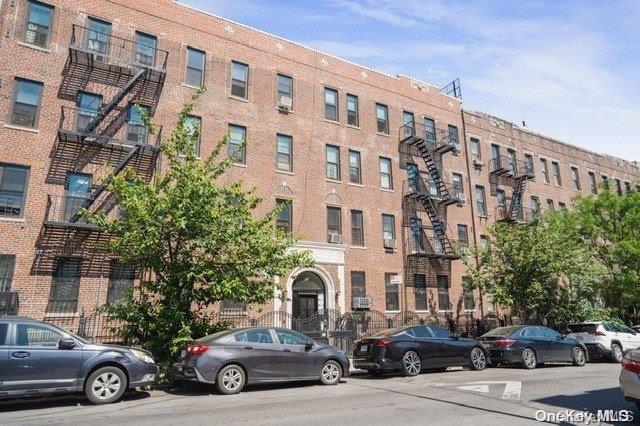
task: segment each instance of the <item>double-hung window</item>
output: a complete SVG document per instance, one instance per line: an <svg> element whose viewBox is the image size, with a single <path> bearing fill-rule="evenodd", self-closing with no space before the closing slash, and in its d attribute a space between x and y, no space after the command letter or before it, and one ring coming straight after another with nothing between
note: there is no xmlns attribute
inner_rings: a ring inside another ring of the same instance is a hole
<svg viewBox="0 0 640 426"><path fill-rule="evenodd" d="M485 188L477 184L475 188L476 208L478 215L484 216L487 215L486 203L485 192Z"/></svg>
<svg viewBox="0 0 640 426"><path fill-rule="evenodd" d="M244 99L247 99L248 95L248 72L249 68L247 64L242 63L234 61L232 61L231 74L231 95Z"/></svg>
<svg viewBox="0 0 640 426"><path fill-rule="evenodd" d="M334 180L340 180L340 148L336 146L332 145L326 145L326 178Z"/></svg>
<svg viewBox="0 0 640 426"><path fill-rule="evenodd" d="M27 184L29 172L29 168L21 166L4 164L0 163L0 217L19 217L23 216L26 197Z"/></svg>
<svg viewBox="0 0 640 426"><path fill-rule="evenodd" d="M24 42L43 48L47 48L49 44L54 9L53 7L38 1L30 0L28 4L24 37Z"/></svg>
<svg viewBox="0 0 640 426"><path fill-rule="evenodd" d="M349 150L349 174L350 182L356 184L362 184L361 158L360 152L353 150Z"/></svg>
<svg viewBox="0 0 640 426"><path fill-rule="evenodd" d="M363 215L362 211L358 210L351 210L351 244L354 246L364 246L364 234L363 219Z"/></svg>
<svg viewBox="0 0 640 426"><path fill-rule="evenodd" d="M24 127L35 128L37 127L38 118L41 101L43 87L43 83L19 78L15 78L16 88L12 113L11 118L11 124Z"/></svg>
<svg viewBox="0 0 640 426"><path fill-rule="evenodd" d="M292 107L293 89L293 78L289 76L281 74L277 74L277 89L278 107L285 107L289 109L293 108Z"/></svg>
<svg viewBox="0 0 640 426"><path fill-rule="evenodd" d="M276 221L277 228L285 232L290 233L292 230L292 204L291 200L287 199L275 199L279 210Z"/></svg>
<svg viewBox="0 0 640 426"><path fill-rule="evenodd" d="M292 171L292 147L293 141L291 136L281 134L277 134L277 169L283 171Z"/></svg>
<svg viewBox="0 0 640 426"><path fill-rule="evenodd" d="M325 119L333 121L338 121L338 91L334 89L329 88L325 88Z"/></svg>
<svg viewBox="0 0 640 426"><path fill-rule="evenodd" d="M359 127L359 110L358 97L351 94L347 94L347 124L355 127Z"/></svg>
<svg viewBox="0 0 640 426"><path fill-rule="evenodd" d="M204 81L205 57L205 52L200 50L189 47L187 50L187 59L185 79L185 83L190 86L199 87L203 85Z"/></svg>
<svg viewBox="0 0 640 426"><path fill-rule="evenodd" d="M397 282L393 281L393 277L397 274L385 273L385 287L386 309L388 311L395 311L399 310L399 291Z"/></svg>
<svg viewBox="0 0 640 426"><path fill-rule="evenodd" d="M377 132L383 134L389 134L388 108L385 104L376 103L376 112L377 128Z"/></svg>
<svg viewBox="0 0 640 426"><path fill-rule="evenodd" d="M242 126L236 125L229 125L228 156L235 159L236 164L246 164L246 151L245 147L246 133L246 128Z"/></svg>

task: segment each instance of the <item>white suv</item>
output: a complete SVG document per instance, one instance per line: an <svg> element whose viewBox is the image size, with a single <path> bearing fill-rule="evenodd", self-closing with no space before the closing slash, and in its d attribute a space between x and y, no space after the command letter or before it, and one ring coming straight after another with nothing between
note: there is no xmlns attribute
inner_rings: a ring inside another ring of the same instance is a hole
<svg viewBox="0 0 640 426"><path fill-rule="evenodd" d="M578 324L571 324L567 327L570 331L569 336L583 343L587 348L589 359L591 360L604 357L609 358L614 362L621 362L623 358L624 352L630 349L636 349L640 347L640 334L628 327L610 322L586 322Z"/></svg>

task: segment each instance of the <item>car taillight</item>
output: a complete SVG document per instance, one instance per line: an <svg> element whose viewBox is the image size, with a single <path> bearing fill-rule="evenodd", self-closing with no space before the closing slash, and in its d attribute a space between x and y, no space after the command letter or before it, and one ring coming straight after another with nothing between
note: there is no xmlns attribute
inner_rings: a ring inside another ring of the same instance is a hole
<svg viewBox="0 0 640 426"><path fill-rule="evenodd" d="M186 352L187 355L201 355L208 351L210 347L208 345L199 343L193 343L187 345Z"/></svg>
<svg viewBox="0 0 640 426"><path fill-rule="evenodd" d="M494 347L497 348L505 348L510 346L515 343L515 340L511 339L502 339L494 341Z"/></svg>
<svg viewBox="0 0 640 426"><path fill-rule="evenodd" d="M605 333L601 331L597 331L593 334L596 336L606 336L606 333Z"/></svg>
<svg viewBox="0 0 640 426"><path fill-rule="evenodd" d="M385 348L390 347L391 343L391 340L387 338L383 338L383 339L377 339L374 345L377 348Z"/></svg>
<svg viewBox="0 0 640 426"><path fill-rule="evenodd" d="M640 362L632 360L628 358L623 358L622 363L622 368L628 371L638 374L640 374Z"/></svg>

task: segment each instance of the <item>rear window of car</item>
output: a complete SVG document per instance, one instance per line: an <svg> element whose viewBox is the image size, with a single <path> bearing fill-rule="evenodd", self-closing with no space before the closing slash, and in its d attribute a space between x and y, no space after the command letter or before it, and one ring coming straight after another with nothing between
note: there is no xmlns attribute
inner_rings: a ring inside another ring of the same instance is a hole
<svg viewBox="0 0 640 426"><path fill-rule="evenodd" d="M196 341L201 342L208 342L219 338L224 337L232 333L235 330L227 330L208 335L203 337L196 340Z"/></svg>
<svg viewBox="0 0 640 426"><path fill-rule="evenodd" d="M512 334L518 330L521 329L521 326L509 326L507 327L499 327L492 330L485 334L484 335L484 336L489 337L499 337L508 336Z"/></svg>
<svg viewBox="0 0 640 426"><path fill-rule="evenodd" d="M407 330L404 328L394 328L390 329L384 330L374 334L372 337L376 337L391 336L399 334L404 332Z"/></svg>
<svg viewBox="0 0 640 426"><path fill-rule="evenodd" d="M0 346L7 346L7 344L8 324L4 323L0 323Z"/></svg>
<svg viewBox="0 0 640 426"><path fill-rule="evenodd" d="M567 328L573 333L591 333L591 334L595 333L599 325L595 324L570 324Z"/></svg>

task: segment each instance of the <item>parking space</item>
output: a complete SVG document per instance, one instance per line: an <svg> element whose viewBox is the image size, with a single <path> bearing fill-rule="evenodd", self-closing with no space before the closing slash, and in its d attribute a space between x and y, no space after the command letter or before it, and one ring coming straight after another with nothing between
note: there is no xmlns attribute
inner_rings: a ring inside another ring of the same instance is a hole
<svg viewBox="0 0 640 426"><path fill-rule="evenodd" d="M583 367L563 366L547 366L531 371L515 368L492 368L484 371L452 370L441 373L426 373L415 377L389 376L374 378L367 375L354 375L336 386L322 386L311 383L250 387L238 395L222 396L206 385L160 391L130 393L122 402L107 406L92 406L80 399L67 397L44 401L0 402L1 424L82 424L100 422L138 424L208 424L217 423L274 424L316 424L323 423L346 424L398 423L402 422L440 424L449 424L453 421L460 424L486 424L500 422L512 424L534 424L537 411L559 412L569 410L596 412L600 410L635 410L635 406L624 400L618 386L619 364L597 363Z"/></svg>

